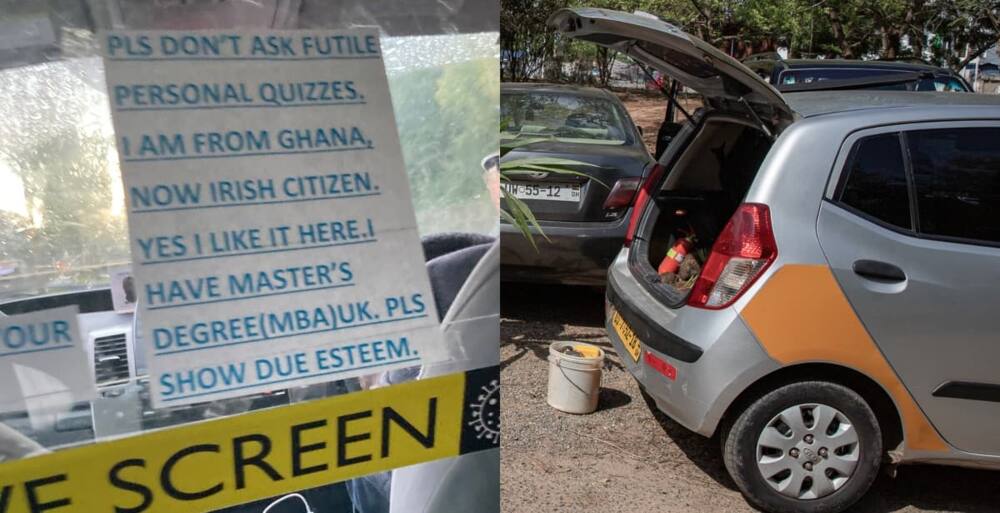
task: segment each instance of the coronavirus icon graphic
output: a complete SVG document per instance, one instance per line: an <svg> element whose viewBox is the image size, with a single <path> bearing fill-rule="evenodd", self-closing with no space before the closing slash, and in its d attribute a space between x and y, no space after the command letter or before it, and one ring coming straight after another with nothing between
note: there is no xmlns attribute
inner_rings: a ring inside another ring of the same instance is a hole
<svg viewBox="0 0 1000 513"><path fill-rule="evenodd" d="M500 437L500 390L499 381L494 379L487 385L481 386L476 401L469 404L470 416L469 426L475 430L477 439L485 439L490 441L495 445L499 445Z"/></svg>

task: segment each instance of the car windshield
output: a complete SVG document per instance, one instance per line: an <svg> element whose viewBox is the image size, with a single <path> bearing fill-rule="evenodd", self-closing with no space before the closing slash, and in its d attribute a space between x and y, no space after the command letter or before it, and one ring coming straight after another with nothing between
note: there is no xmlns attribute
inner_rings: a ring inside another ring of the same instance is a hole
<svg viewBox="0 0 1000 513"><path fill-rule="evenodd" d="M0 111L5 119L0 125L0 303L43 295L107 287L110 282L109 270L130 263L124 195L101 60L88 50L87 55L31 65L15 65L0 69ZM482 88L471 94L468 84L494 80L498 58L494 33L386 37L382 41L388 78L421 233L457 231L486 233L494 227L497 217L488 198L475 196L482 186L479 162L497 143L497 88ZM431 159L435 149L448 149L448 159Z"/></svg>
<svg viewBox="0 0 1000 513"><path fill-rule="evenodd" d="M107 268L129 262L123 192L99 58L90 57L7 69L0 72L0 112L4 113L5 122L0 128L0 298L7 300L105 285L108 281Z"/></svg>
<svg viewBox="0 0 1000 513"><path fill-rule="evenodd" d="M561 93L510 93L501 95L501 136L505 138L518 137L550 137L564 142L619 145L631 142L624 115L619 107L609 100L603 98Z"/></svg>
<svg viewBox="0 0 1000 513"><path fill-rule="evenodd" d="M778 80L779 85L805 84L828 80L848 80L890 75L900 73L909 73L909 71L880 68L795 68L781 71ZM944 76L936 76L932 78L923 78L915 83L905 83L889 84L866 87L868 89L965 92L966 88L960 81L952 77Z"/></svg>

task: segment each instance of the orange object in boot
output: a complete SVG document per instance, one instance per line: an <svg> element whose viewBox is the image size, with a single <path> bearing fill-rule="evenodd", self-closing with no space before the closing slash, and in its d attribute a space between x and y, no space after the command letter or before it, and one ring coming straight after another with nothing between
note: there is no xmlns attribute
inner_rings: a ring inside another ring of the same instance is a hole
<svg viewBox="0 0 1000 513"><path fill-rule="evenodd" d="M686 237L681 239L669 250L664 258L661 262L658 268L658 274L662 275L668 273L676 272L684 258L692 249L693 243L690 238Z"/></svg>

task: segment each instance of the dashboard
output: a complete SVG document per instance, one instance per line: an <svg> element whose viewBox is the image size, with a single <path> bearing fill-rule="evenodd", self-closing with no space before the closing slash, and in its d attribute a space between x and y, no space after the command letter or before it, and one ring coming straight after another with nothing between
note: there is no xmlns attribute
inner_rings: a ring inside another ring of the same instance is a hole
<svg viewBox="0 0 1000 513"><path fill-rule="evenodd" d="M148 370L148 360L143 344L138 343L134 328L136 320L132 313L118 313L113 310L110 288L83 291L27 298L0 304L0 313L11 315L74 305L79 308L78 322L98 394L95 400L60 406L47 405L18 412L0 413L0 422L31 439L46 449L52 449L89 443L100 440L286 404L294 400L330 395L341 391L335 390L318 390L316 386L291 391L286 390L186 406L158 409L152 407Z"/></svg>

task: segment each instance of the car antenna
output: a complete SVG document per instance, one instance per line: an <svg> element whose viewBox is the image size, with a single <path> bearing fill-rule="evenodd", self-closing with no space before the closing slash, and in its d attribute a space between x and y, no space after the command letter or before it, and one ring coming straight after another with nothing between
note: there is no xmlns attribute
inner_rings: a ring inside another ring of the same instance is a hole
<svg viewBox="0 0 1000 513"><path fill-rule="evenodd" d="M746 106L751 116L769 139L774 140L774 136L771 131L759 116L744 96L740 96L739 101L745 106Z"/></svg>
<svg viewBox="0 0 1000 513"><path fill-rule="evenodd" d="M659 89L667 98L669 103L670 103L682 113L690 123L695 124L695 122L691 115L684 109L676 99L675 95L671 94L663 85L656 85ZM633 60L653 83L657 83L655 78L649 70L643 63Z"/></svg>

